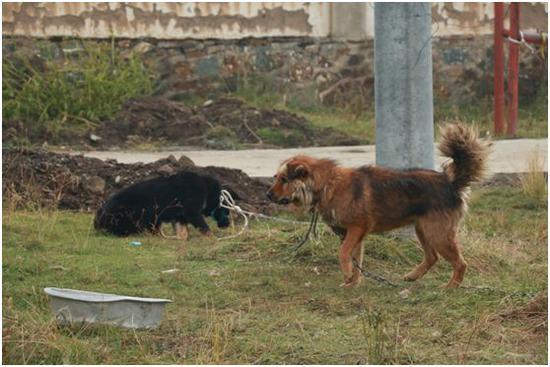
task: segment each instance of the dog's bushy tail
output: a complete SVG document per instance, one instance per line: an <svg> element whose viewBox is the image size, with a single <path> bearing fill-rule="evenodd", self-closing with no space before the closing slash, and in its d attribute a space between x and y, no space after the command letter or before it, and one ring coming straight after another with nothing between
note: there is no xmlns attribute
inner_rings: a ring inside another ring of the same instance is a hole
<svg viewBox="0 0 550 367"><path fill-rule="evenodd" d="M484 177L488 155L492 144L489 139L482 139L478 138L478 133L476 128L457 122L459 123L448 123L440 128L441 137L438 147L443 156L451 158L452 162L443 166L444 172L447 176L456 190L461 191L469 187L472 183L480 181Z"/></svg>

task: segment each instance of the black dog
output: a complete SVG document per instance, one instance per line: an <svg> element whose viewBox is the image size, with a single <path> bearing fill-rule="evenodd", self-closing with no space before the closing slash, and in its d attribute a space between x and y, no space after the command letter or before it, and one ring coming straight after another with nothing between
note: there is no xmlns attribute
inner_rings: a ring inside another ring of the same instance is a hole
<svg viewBox="0 0 550 367"><path fill-rule="evenodd" d="M204 216L210 216L215 219L219 228L226 228L229 224L229 213L228 209L220 207L220 197L221 187L218 181L211 177L198 175L192 172L185 171L168 177L162 177L151 179L131 185L110 197L96 213L94 224L95 228L119 236L125 236L146 231L159 234L162 223L171 223L175 226L178 237L183 239L187 237L186 224L190 224L199 229L202 234L210 234L210 228L205 221Z"/></svg>

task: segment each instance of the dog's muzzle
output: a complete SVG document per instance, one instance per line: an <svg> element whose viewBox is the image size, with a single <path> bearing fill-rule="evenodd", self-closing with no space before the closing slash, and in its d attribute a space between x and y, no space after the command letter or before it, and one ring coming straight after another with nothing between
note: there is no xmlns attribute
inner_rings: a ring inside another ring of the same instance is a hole
<svg viewBox="0 0 550 367"><path fill-rule="evenodd" d="M290 199L286 198L279 199L275 199L271 190L266 191L266 195L271 202L274 202L281 205L286 205L290 204Z"/></svg>
<svg viewBox="0 0 550 367"><path fill-rule="evenodd" d="M219 228L227 228L230 224L229 214L229 210L220 206L212 211L211 215L215 220Z"/></svg>

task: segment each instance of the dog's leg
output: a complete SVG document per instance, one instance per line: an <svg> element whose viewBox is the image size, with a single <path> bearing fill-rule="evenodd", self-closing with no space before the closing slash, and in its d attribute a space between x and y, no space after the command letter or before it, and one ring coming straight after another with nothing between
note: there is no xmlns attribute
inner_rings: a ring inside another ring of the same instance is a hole
<svg viewBox="0 0 550 367"><path fill-rule="evenodd" d="M422 247L424 251L424 258L422 262L413 270L404 276L404 280L408 281L412 281L416 280L421 277L436 263L438 259L438 255L435 249L431 245L428 239L424 233L421 222L417 222L415 227L417 236Z"/></svg>
<svg viewBox="0 0 550 367"><path fill-rule="evenodd" d="M175 228L176 236L184 242L187 241L188 237L188 229L186 224L185 223L175 222L175 225L174 223Z"/></svg>
<svg viewBox="0 0 550 367"><path fill-rule="evenodd" d="M339 257L341 268L344 274L344 283L341 285L347 287L352 287L358 284L357 279L360 279L360 277L354 279L354 275L352 259L352 254L358 251L356 247L361 247L361 243L366 231L363 227L352 227L347 229L346 235L340 249Z"/></svg>
<svg viewBox="0 0 550 367"><path fill-rule="evenodd" d="M359 245L355 247L353 251L352 250L352 255L353 259L355 259L357 266L353 266L353 273L351 283L354 285L359 285L363 277L360 269L358 269L363 267L364 248L364 244L362 240L361 240Z"/></svg>
<svg viewBox="0 0 550 367"><path fill-rule="evenodd" d="M342 240L345 238L346 234L346 229L344 228L334 226L330 226L330 227L335 234Z"/></svg>
<svg viewBox="0 0 550 367"><path fill-rule="evenodd" d="M456 236L454 233L453 236L446 241L445 243L441 243L438 247L438 251L446 260L450 262L453 267L453 273L451 278L446 286L448 288L457 288L461 283L464 277L467 265L462 256L460 252L459 246L456 240Z"/></svg>
<svg viewBox="0 0 550 367"><path fill-rule="evenodd" d="M201 213L196 213L189 216L189 222L195 227L204 235L210 235L212 234L209 227Z"/></svg>
<svg viewBox="0 0 550 367"><path fill-rule="evenodd" d="M457 241L457 225L458 219L452 216L439 215L427 218L423 218L421 223L424 236L429 244L445 259L452 265L453 269L452 277L446 286L448 288L457 288L463 280L467 265L462 256Z"/></svg>

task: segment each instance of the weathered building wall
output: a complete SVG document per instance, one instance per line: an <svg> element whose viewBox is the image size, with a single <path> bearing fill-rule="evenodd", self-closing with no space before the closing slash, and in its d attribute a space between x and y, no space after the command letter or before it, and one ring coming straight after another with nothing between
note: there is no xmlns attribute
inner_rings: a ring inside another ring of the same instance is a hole
<svg viewBox="0 0 550 367"><path fill-rule="evenodd" d="M374 12L372 3L310 3L306 2L284 3L270 2L250 3L111 3L78 2L74 3L3 3L3 35L10 35L40 37L69 36L88 38L108 38L114 35L120 38L193 39L233 39L251 37L294 37L299 36L322 37L330 36L342 39L357 40L373 37ZM432 4L433 32L435 36L492 34L493 3L438 2ZM523 3L520 22L523 29L547 29L548 3Z"/></svg>
<svg viewBox="0 0 550 367"><path fill-rule="evenodd" d="M231 39L247 37L286 36L305 36L322 37L327 36L330 29L330 3L324 3L135 3L103 3L81 2L79 3L3 3L3 34L11 35L41 37L62 36L73 36L85 38L108 38L114 35L119 38L196 39Z"/></svg>

